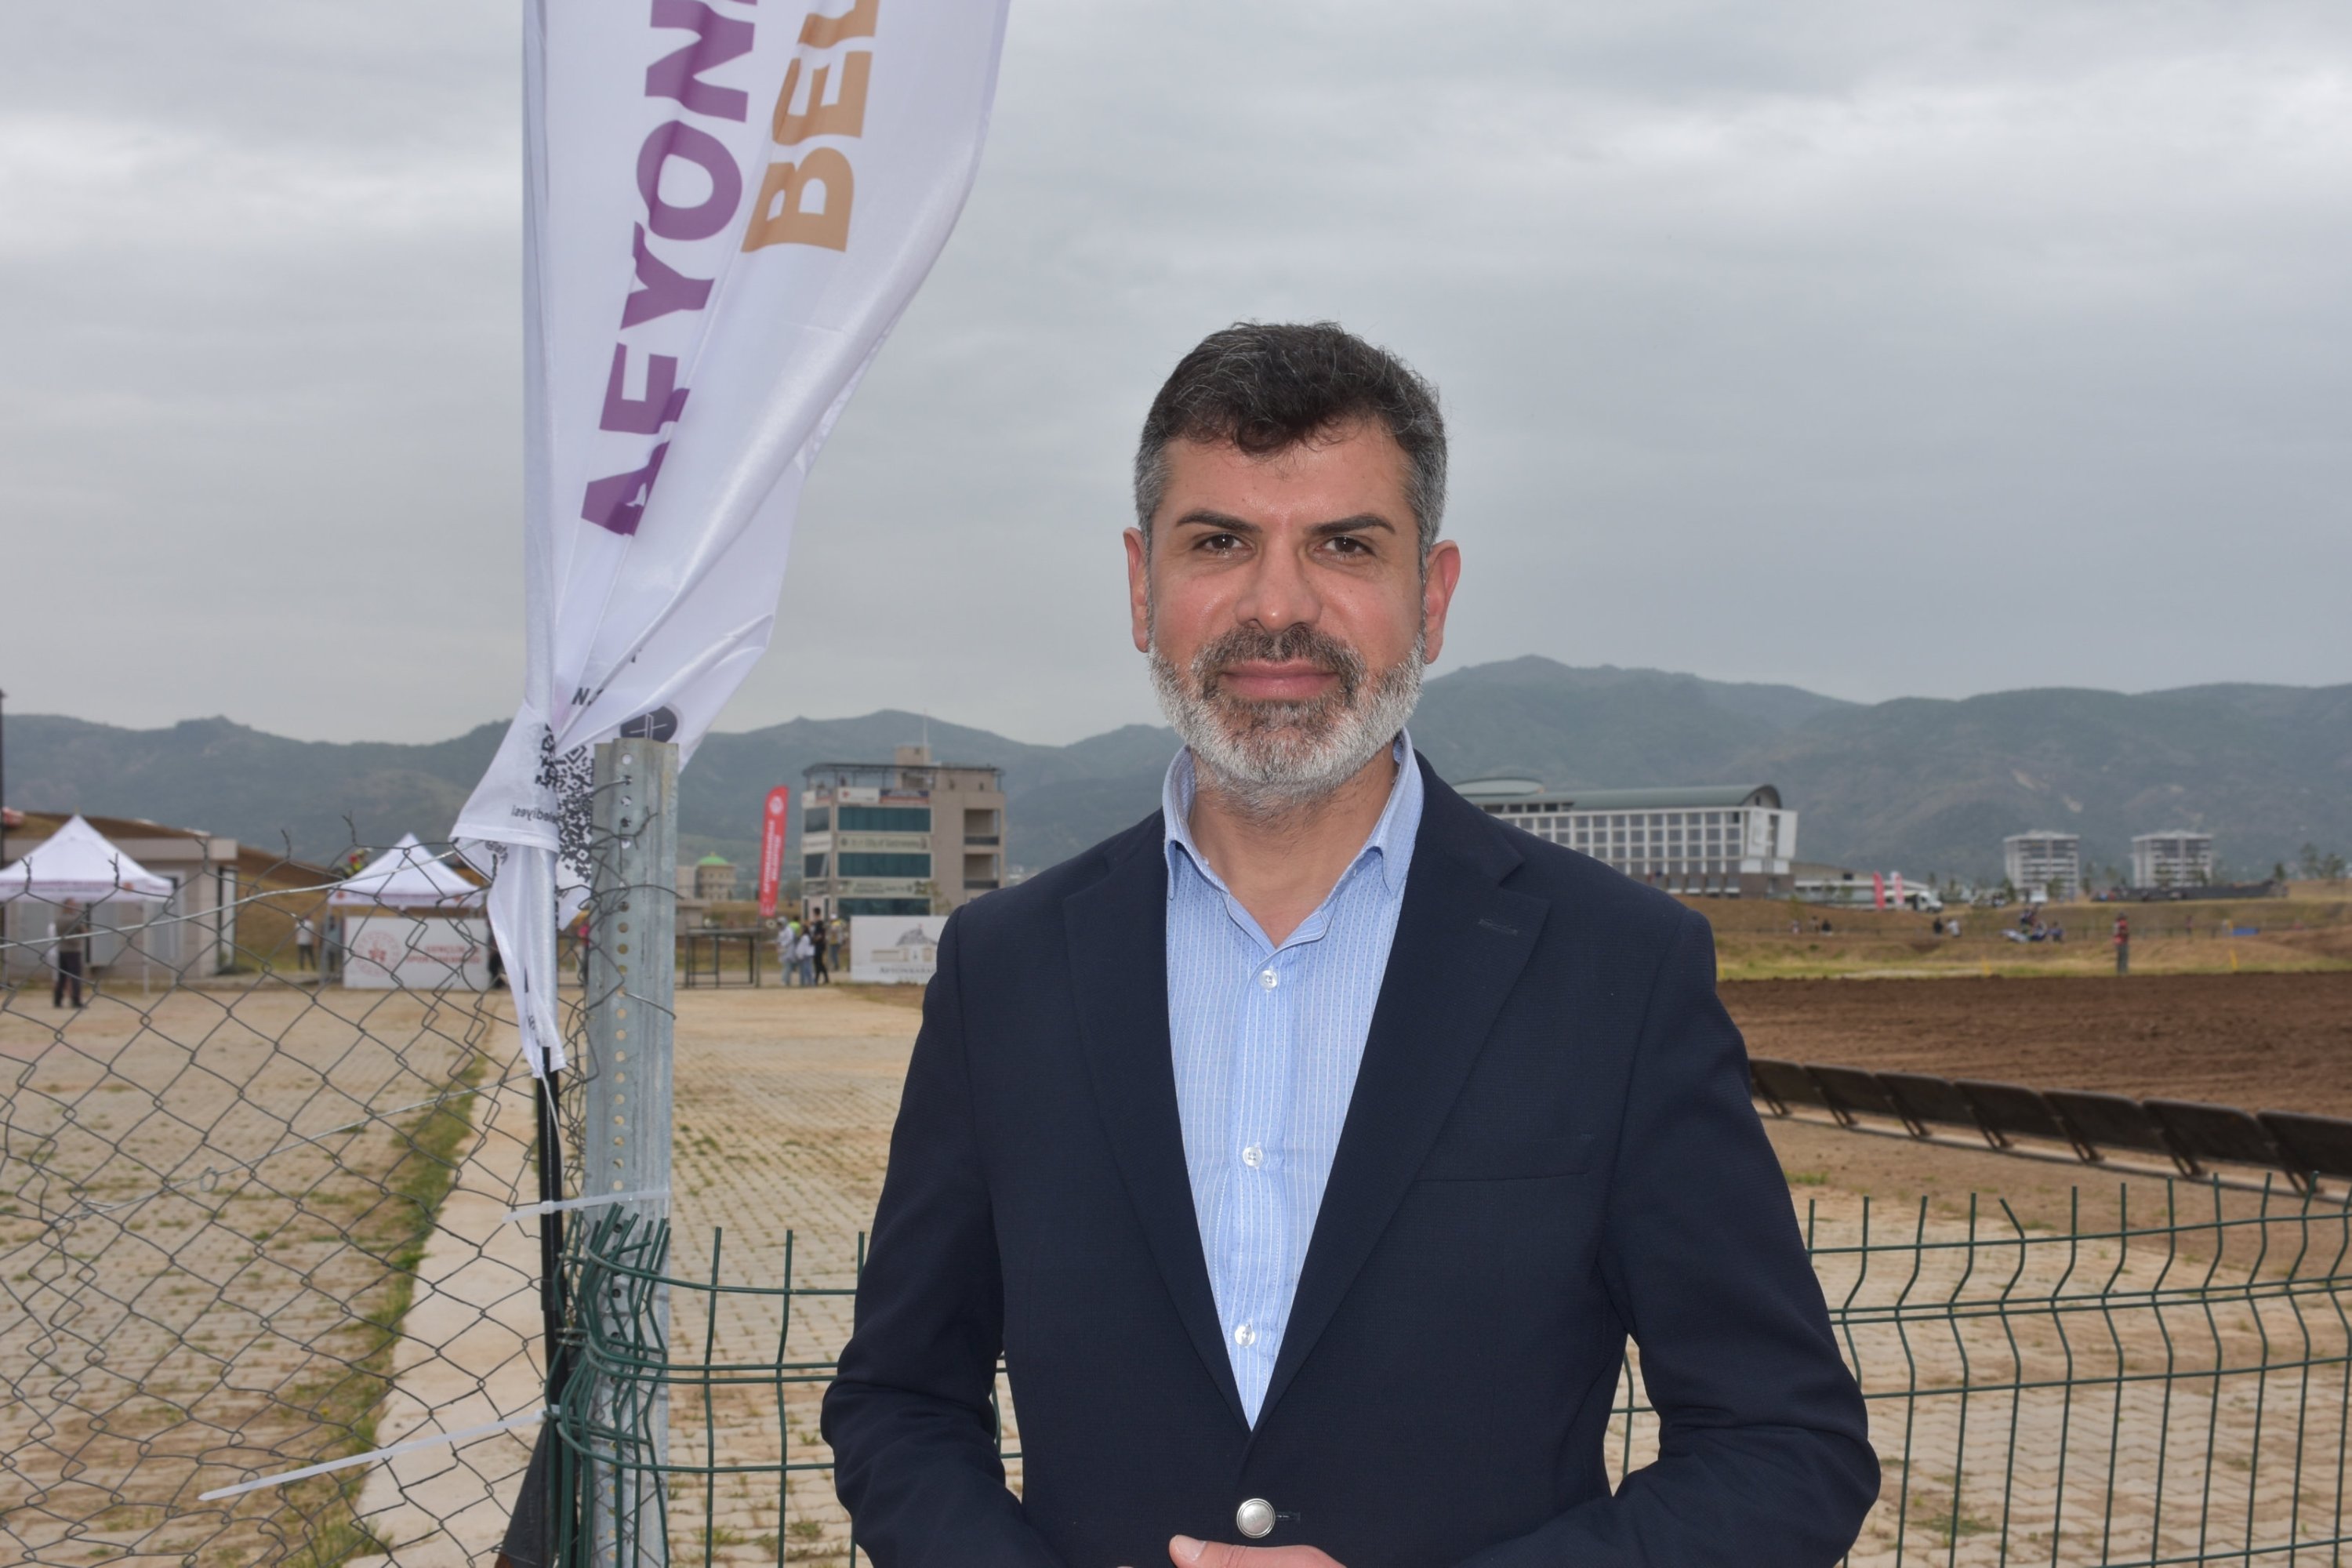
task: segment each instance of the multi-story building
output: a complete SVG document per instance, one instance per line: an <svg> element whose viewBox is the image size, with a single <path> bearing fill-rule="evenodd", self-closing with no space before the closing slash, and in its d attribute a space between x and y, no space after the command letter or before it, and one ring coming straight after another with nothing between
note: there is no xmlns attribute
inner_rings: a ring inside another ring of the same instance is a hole
<svg viewBox="0 0 2352 1568"><path fill-rule="evenodd" d="M706 903L729 901L736 899L737 871L733 864L714 853L704 857L688 868L691 877L681 878L681 882L692 889L688 897Z"/></svg>
<svg viewBox="0 0 2352 1568"><path fill-rule="evenodd" d="M827 763L805 770L802 825L803 903L811 917L945 913L1003 883L1005 848L1005 805L1000 768L933 763L928 746L900 746L889 763Z"/></svg>
<svg viewBox="0 0 2352 1568"><path fill-rule="evenodd" d="M1786 896L1791 889L1798 814L1784 807L1775 785L1587 790L1552 788L1525 778L1485 778L1456 785L1465 798L1489 813L1552 842L1582 851L1636 879L1675 893L1739 897Z"/></svg>
<svg viewBox="0 0 2352 1568"><path fill-rule="evenodd" d="M2132 840L2132 883L2136 889L2153 889L2200 886L2211 882L2214 862L2212 836L2183 830L2137 835Z"/></svg>
<svg viewBox="0 0 2352 1568"><path fill-rule="evenodd" d="M2080 845L2079 835L2048 831L2035 831L2004 837L2004 875L2019 894L2030 900L2042 898L2052 902L2070 902L2080 899L2082 889Z"/></svg>

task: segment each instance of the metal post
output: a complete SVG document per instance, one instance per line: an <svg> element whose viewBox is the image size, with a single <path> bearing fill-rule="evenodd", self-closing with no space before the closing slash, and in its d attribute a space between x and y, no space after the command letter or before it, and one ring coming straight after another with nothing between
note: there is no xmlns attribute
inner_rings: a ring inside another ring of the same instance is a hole
<svg viewBox="0 0 2352 1568"><path fill-rule="evenodd" d="M677 747L642 738L622 738L594 748L593 859L586 1008L590 1073L585 1083L581 1195L634 1193L660 1194L617 1206L647 1226L667 1215L672 1158ZM667 1460L667 1391L657 1385L637 1399L630 1424L643 1423L652 1447L592 1479L593 1568L650 1568L667 1562L662 1474L650 1468ZM642 1343L667 1344L669 1303L667 1289L656 1288L645 1309L653 1318Z"/></svg>

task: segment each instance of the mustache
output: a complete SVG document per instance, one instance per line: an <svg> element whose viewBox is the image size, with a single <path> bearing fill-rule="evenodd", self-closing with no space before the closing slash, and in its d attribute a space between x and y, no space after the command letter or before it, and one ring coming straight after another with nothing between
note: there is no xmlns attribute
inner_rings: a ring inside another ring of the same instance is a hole
<svg viewBox="0 0 2352 1568"><path fill-rule="evenodd" d="M1255 626L1237 626L1205 644L1192 660L1192 674L1202 697L1216 700L1230 700L1220 679L1223 670L1234 665L1255 662L1286 663L1303 662L1339 679L1339 689L1325 701L1344 709L1353 706L1365 677L1365 661L1351 647L1304 623L1295 623L1276 632Z"/></svg>

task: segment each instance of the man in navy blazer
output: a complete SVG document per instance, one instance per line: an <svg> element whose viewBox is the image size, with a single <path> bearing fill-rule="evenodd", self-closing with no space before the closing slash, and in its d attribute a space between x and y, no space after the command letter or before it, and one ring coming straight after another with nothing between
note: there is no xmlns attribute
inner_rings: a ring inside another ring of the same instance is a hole
<svg viewBox="0 0 2352 1568"><path fill-rule="evenodd" d="M1439 535L1446 447L1433 393L1396 359L1327 324L1228 328L1187 355L1152 405L1137 459L1138 527L1127 535L1136 640L1181 738L1160 815L1027 882L974 901L948 923L908 1074L852 1336L824 1414L855 1536L879 1566L1244 1568L1834 1563L1853 1542L1879 1485L1858 1389L1842 1363L1779 1168L1749 1101L1743 1044L1715 994L1710 929L1676 901L1469 806L1416 757L1402 725L1444 634L1461 558ZM1662 1425L1658 1458L1609 1489L1603 1439L1629 1336ZM1000 1354L1010 1375L1023 1455L1022 1494L1007 1489L990 1400Z"/></svg>

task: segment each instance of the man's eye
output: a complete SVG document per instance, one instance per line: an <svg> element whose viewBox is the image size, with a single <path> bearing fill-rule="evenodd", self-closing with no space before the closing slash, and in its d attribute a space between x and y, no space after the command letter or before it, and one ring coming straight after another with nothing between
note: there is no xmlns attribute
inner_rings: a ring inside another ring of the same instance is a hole
<svg viewBox="0 0 2352 1568"><path fill-rule="evenodd" d="M1356 536L1341 535L1330 539L1329 543L1334 552L1339 553L1369 555L1372 553L1371 547L1363 540Z"/></svg>
<svg viewBox="0 0 2352 1568"><path fill-rule="evenodd" d="M1223 552L1240 547L1243 542L1236 536L1227 533L1208 535L1201 542L1201 549Z"/></svg>

